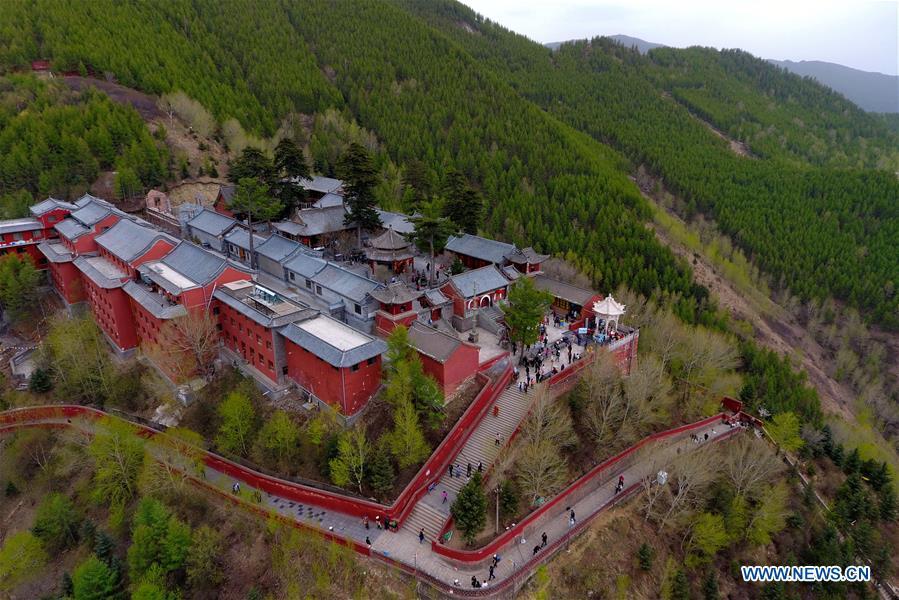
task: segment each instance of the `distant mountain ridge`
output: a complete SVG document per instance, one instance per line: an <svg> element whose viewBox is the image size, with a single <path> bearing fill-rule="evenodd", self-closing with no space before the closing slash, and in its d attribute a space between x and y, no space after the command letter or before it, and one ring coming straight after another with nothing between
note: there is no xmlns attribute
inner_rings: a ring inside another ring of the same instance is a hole
<svg viewBox="0 0 899 600"><path fill-rule="evenodd" d="M798 75L811 77L840 93L866 111L886 113L899 113L899 76L893 76L875 72L864 71L829 62L819 61L782 61L767 59L772 63Z"/></svg>
<svg viewBox="0 0 899 600"><path fill-rule="evenodd" d="M798 61L766 59L771 63L797 75L811 77L846 97L865 111L883 113L899 113L899 77L856 69L835 63L820 61ZM608 37L627 47L636 47L640 53L644 54L655 48L665 47L665 45L651 42L635 37L619 34ZM555 51L564 41L545 44Z"/></svg>

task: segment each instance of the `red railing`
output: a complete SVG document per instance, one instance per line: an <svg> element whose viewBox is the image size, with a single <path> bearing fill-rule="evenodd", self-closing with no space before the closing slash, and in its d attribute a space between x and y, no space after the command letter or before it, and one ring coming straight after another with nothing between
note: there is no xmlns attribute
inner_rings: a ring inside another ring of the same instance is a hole
<svg viewBox="0 0 899 600"><path fill-rule="evenodd" d="M483 368L476 377L487 379L486 384L460 418L453 430L448 434L393 504L387 514L390 519L402 522L413 508L415 504L427 491L428 486L440 480L444 470L460 450L497 398L509 383L512 373L510 362L493 380L486 375Z"/></svg>
<svg viewBox="0 0 899 600"><path fill-rule="evenodd" d="M724 412L700 421L653 434L615 456L604 461L576 480L567 488L552 499L535 510L513 527L503 532L496 538L481 548L473 550L453 549L433 541L432 549L439 554L460 562L469 563L481 561L491 556L504 546L519 536L530 526L543 517L553 508L569 499L577 492L648 444L692 430L704 427L717 421L723 421L726 417Z"/></svg>
<svg viewBox="0 0 899 600"><path fill-rule="evenodd" d="M390 506L323 490L260 473L214 453L204 450L204 462L207 466L265 492L298 502L314 504L357 517L382 515L389 519L401 522L411 511L418 499L426 493L428 485L438 480L443 471L467 440L477 425L509 382L512 373L510 364L492 378L484 374L484 369L476 376L486 381L484 386L456 424L415 476ZM68 405L17 408L0 414L0 430L17 428L25 422L57 419L86 418L94 420L104 417L106 413L86 406ZM142 436L151 437L158 432L150 426L135 424Z"/></svg>

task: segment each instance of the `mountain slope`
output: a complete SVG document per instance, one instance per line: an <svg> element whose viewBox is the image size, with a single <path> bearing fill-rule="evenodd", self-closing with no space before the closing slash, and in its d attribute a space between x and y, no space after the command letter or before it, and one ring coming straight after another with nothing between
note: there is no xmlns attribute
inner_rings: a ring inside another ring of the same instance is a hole
<svg viewBox="0 0 899 600"><path fill-rule="evenodd" d="M269 133L286 113L320 111L330 106L342 109L377 136L397 163L424 162L430 179L438 183L448 170L457 169L483 190L490 207L482 228L488 233L538 247L541 251L568 256L592 277L596 285L608 291L624 283L646 294L660 289L681 296L682 315L694 321L705 309L706 292L692 283L689 269L658 243L642 223L648 216L648 207L626 175L626 161L621 155L542 111L444 35L394 4L372 0L344 4L321 1L251 3L247 1L174 0L157 9L157 3L139 0L77 4L72 7L37 0L17 4L4 21L0 55L9 64L20 64L42 56L63 67L84 66L98 72L106 71L143 90L158 92L182 89L212 107L219 121L233 116L254 132Z"/></svg>
<svg viewBox="0 0 899 600"><path fill-rule="evenodd" d="M787 74L744 53L694 48L682 51L667 48L653 50L647 58L604 38L563 45L555 52L484 20L460 4L410 1L403 4L454 38L478 59L514 85L524 95L564 121L621 150L636 163L645 165L688 202L688 212L702 211L713 218L779 286L786 285L803 298L836 296L863 310L869 319L899 328L899 258L899 183L891 172L852 168L884 160L892 165L897 138L880 122L819 85ZM748 140L750 148L764 159L752 160L733 155L727 144L696 117L697 113L723 131L760 128L761 135ZM809 123L793 120L801 114Z"/></svg>
<svg viewBox="0 0 899 600"><path fill-rule="evenodd" d="M885 113L899 113L899 77L856 69L833 63L821 61L812 61L768 60L773 64L802 77L810 77L840 93L866 111Z"/></svg>

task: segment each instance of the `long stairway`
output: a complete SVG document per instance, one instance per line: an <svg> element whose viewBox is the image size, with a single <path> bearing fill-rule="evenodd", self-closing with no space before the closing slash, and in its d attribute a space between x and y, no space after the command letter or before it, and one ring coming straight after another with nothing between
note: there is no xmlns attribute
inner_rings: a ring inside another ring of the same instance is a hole
<svg viewBox="0 0 899 600"><path fill-rule="evenodd" d="M448 469L443 475L435 489L423 497L403 523L401 530L417 536L420 530L424 529L427 541L435 540L450 514L449 509L458 492L467 481L467 465L471 462L473 474L477 469L478 464L482 462L485 473L526 414L531 396L521 393L513 382L499 397L496 402L499 407L499 415L494 418L492 406L488 411L454 459L455 477L449 477ZM447 492L447 502L442 502L444 490ZM500 446L496 444L497 434L501 438Z"/></svg>

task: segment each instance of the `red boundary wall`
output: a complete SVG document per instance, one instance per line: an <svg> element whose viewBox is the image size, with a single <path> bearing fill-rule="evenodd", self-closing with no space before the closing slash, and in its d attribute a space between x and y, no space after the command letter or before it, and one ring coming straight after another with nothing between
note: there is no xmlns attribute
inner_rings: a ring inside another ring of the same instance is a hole
<svg viewBox="0 0 899 600"><path fill-rule="evenodd" d="M466 563L477 562L490 557L502 547L521 534L527 527L535 522L559 504L564 502L574 493L590 483L603 472L613 468L621 461L648 444L720 421L724 421L727 415L723 412L700 421L650 435L634 445L594 467L587 473L580 477L552 499L535 510L514 526L504 532L483 547L473 550L465 550L446 547L436 541L432 542L432 549L436 553L454 560ZM438 539L442 539L443 534L452 526L449 520Z"/></svg>
<svg viewBox="0 0 899 600"><path fill-rule="evenodd" d="M485 374L483 369L476 376L486 382L484 386L453 428L393 503L387 506L374 501L369 501L322 490L263 474L229 460L217 454L204 450L204 464L260 490L298 502L315 504L346 514L359 517L367 516L371 518L381 515L391 520L402 522L431 483L437 481L443 471L462 446L499 395L509 383L511 376L511 366L507 365L499 374L492 378ZM16 428L21 424L30 421L54 419L86 418L96 420L108 415L104 412L90 407L74 405L55 405L16 409L0 414L0 431ZM134 424L144 437L151 437L159 432L145 425Z"/></svg>

